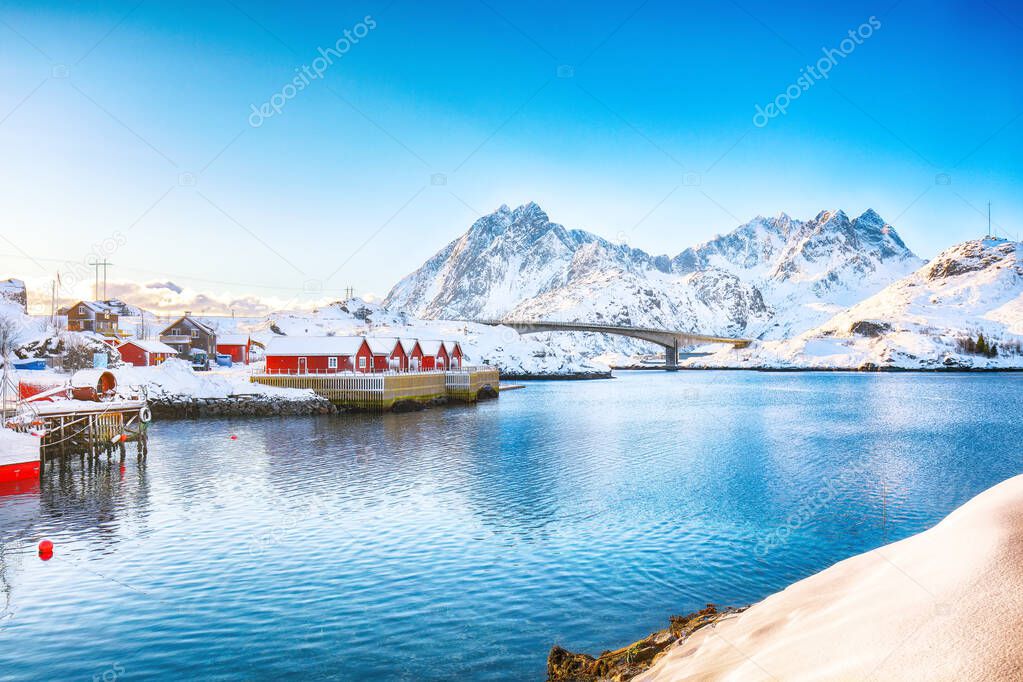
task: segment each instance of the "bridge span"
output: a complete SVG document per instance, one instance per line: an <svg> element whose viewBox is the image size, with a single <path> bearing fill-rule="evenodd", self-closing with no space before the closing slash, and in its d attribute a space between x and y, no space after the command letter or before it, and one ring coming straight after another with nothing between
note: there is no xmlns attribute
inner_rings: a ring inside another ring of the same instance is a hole
<svg viewBox="0 0 1023 682"><path fill-rule="evenodd" d="M606 325L582 322L493 320L476 320L477 323L493 326L507 326L522 334L549 332L579 332L613 334L638 339L662 346L665 350L665 368L670 371L676 370L678 366L678 352L680 346L717 343L730 345L734 348L746 348L752 341L744 339L703 335L685 331L612 325Z"/></svg>

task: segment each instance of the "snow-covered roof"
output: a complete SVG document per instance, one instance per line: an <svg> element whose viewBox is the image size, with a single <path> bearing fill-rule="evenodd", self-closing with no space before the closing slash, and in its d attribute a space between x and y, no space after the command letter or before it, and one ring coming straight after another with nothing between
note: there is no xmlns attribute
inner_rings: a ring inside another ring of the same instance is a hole
<svg viewBox="0 0 1023 682"><path fill-rule="evenodd" d="M174 348L157 340L127 339L121 346L129 344L134 345L143 350L150 353L157 353L177 355L178 351Z"/></svg>
<svg viewBox="0 0 1023 682"><path fill-rule="evenodd" d="M400 338L399 340L406 354L410 354L414 350L415 346L418 342L418 339L412 338Z"/></svg>
<svg viewBox="0 0 1023 682"><path fill-rule="evenodd" d="M367 339L360 337L322 336L275 336L267 345L266 356L354 356Z"/></svg>
<svg viewBox="0 0 1023 682"><path fill-rule="evenodd" d="M108 310L98 302L85 300L81 300L70 306L66 309L69 311L79 306L84 306L95 312L103 312Z"/></svg>
<svg viewBox="0 0 1023 682"><path fill-rule="evenodd" d="M189 315L185 315L178 318L166 327L161 333L165 334L181 322L186 321L208 334L215 335L215 330L207 324Z"/></svg>
<svg viewBox="0 0 1023 682"><path fill-rule="evenodd" d="M245 334L217 334L217 345L236 345L243 346L249 344L249 335Z"/></svg>
<svg viewBox="0 0 1023 682"><path fill-rule="evenodd" d="M419 342L424 354L435 356L439 354L444 344L439 340L422 340Z"/></svg>
<svg viewBox="0 0 1023 682"><path fill-rule="evenodd" d="M444 345L449 355L453 354L456 346L460 347L458 343L450 341L444 341Z"/></svg>
<svg viewBox="0 0 1023 682"><path fill-rule="evenodd" d="M365 337L371 351L375 355L388 355L392 353L396 345L400 341L396 338L378 337Z"/></svg>

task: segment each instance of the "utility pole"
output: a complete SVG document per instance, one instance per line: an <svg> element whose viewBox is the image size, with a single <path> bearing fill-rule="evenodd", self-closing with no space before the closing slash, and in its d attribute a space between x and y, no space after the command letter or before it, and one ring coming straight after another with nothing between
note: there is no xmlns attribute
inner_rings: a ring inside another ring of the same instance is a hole
<svg viewBox="0 0 1023 682"><path fill-rule="evenodd" d="M95 260L89 264L95 267L94 299L99 301L99 268L103 266L103 300L106 300L107 294L107 266L113 265L112 263L108 262L105 259L101 262Z"/></svg>

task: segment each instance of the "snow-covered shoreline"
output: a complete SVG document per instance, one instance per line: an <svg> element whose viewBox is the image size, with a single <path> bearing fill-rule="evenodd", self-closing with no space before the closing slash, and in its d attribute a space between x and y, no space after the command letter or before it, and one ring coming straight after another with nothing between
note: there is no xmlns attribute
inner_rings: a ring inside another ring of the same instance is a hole
<svg viewBox="0 0 1023 682"><path fill-rule="evenodd" d="M1017 475L977 495L931 528L897 542L845 559L746 608L718 611L712 607L682 618L672 618L672 627L596 658L554 647L548 660L549 680L633 679L639 682L672 682L676 680L964 679L1018 680L1023 669L1023 638L1017 625L1023 602L1023 475Z"/></svg>

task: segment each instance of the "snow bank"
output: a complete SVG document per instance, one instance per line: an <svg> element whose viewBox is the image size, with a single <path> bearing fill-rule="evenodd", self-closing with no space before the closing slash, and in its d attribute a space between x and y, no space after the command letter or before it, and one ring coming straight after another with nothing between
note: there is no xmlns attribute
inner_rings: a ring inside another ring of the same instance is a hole
<svg viewBox="0 0 1023 682"><path fill-rule="evenodd" d="M1019 627L1019 615L1023 610L1023 476L1017 476L977 496L931 529L910 538L845 560L773 595L734 617L698 631L636 680L659 682L674 680L864 680L1019 680L1023 674L1023 632Z"/></svg>
<svg viewBox="0 0 1023 682"><path fill-rule="evenodd" d="M239 396L257 396L272 397L285 400L307 400L315 395L311 390L280 388L251 383L249 379L248 370L243 367L224 371L195 372L186 361L174 358L154 367L124 367L111 370L117 379L119 386L144 388L150 399L169 399L183 396L200 399L221 399Z"/></svg>

